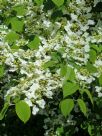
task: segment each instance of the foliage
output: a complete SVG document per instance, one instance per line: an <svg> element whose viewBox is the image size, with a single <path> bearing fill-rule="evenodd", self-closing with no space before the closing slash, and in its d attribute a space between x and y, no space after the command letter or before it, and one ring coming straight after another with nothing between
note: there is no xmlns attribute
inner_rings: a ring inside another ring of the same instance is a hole
<svg viewBox="0 0 102 136"><path fill-rule="evenodd" d="M12 118L16 119L15 123L12 121L15 125L21 124L24 122L24 124L19 126L22 127L29 123L29 131L24 130L24 132L17 132L17 136L23 135L32 136L36 135L53 136L70 136L79 135L102 136L102 117L101 113L102 109L102 37L102 20L101 22L102 15L100 6L102 2L94 0L95 1L89 0L34 0L1 0L0 3L0 102L0 118L1 122L0 127L0 136L8 135L7 136L15 135L13 131L9 128L11 124L12 127L12 123L8 125ZM32 118L36 120L36 122L40 122L39 127L35 125L36 129L32 130L32 124L31 120ZM38 131L41 127L42 134Z"/></svg>

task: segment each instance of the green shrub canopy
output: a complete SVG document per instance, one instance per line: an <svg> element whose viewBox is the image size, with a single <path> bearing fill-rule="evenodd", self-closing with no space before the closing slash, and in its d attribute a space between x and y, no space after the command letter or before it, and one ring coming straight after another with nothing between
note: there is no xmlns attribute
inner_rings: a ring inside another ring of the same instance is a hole
<svg viewBox="0 0 102 136"><path fill-rule="evenodd" d="M3 119L5 115L7 110L11 109L14 104L15 110L19 118L25 123L30 119L31 113L34 115L41 114L46 115L45 124L44 128L46 128L45 136L49 135L59 136L63 133L71 136L73 133L78 131L77 126L73 132L69 130L66 131L65 127L70 125L75 126L78 122L74 117L77 113L81 116L86 116L83 118L88 118L84 122L90 136L95 136L91 134L94 129L93 120L90 121L90 116L94 117L97 123L97 119L92 110L95 109L95 104L98 110L101 102L102 94L102 24L101 20L102 16L100 11L96 8L100 1L74 0L51 0L17 0L13 1L5 0L1 0L0 5L0 15L1 19L0 24L0 82L1 86L0 91L1 98L4 102L4 106L1 111L0 115L0 119ZM96 113L100 120L101 116L100 118L100 113ZM47 124L48 122L54 126L52 127ZM83 123L79 125L84 129ZM64 127L59 127L62 123ZM51 118L48 117L51 113Z"/></svg>

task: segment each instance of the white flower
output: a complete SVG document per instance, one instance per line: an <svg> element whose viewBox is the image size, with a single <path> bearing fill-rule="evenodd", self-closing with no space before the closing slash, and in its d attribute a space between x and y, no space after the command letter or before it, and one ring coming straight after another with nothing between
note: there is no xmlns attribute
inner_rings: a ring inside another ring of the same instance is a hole
<svg viewBox="0 0 102 136"><path fill-rule="evenodd" d="M35 115L38 113L39 109L35 104L32 109L32 114Z"/></svg>
<svg viewBox="0 0 102 136"><path fill-rule="evenodd" d="M32 103L30 99L26 98L24 99L27 104L31 107L32 105Z"/></svg>
<svg viewBox="0 0 102 136"><path fill-rule="evenodd" d="M102 89L102 87L96 86L95 88L97 93L98 92L99 93Z"/></svg>
<svg viewBox="0 0 102 136"><path fill-rule="evenodd" d="M28 91L31 92L35 92L38 88L39 90L39 86L40 87L38 83L33 83L33 84Z"/></svg>
<svg viewBox="0 0 102 136"><path fill-rule="evenodd" d="M81 0L76 0L77 4L80 4L81 2Z"/></svg>
<svg viewBox="0 0 102 136"><path fill-rule="evenodd" d="M7 65L11 65L11 67L14 61L14 56L13 55L9 53L8 55L7 53L7 58L5 62Z"/></svg>
<svg viewBox="0 0 102 136"><path fill-rule="evenodd" d="M48 89L45 93L45 96L47 96L47 98L52 98L53 93L52 92L49 88ZM51 89L52 89L52 88L51 87Z"/></svg>
<svg viewBox="0 0 102 136"><path fill-rule="evenodd" d="M88 25L82 26L84 25L80 25L82 31L84 31L84 32L89 29L89 26Z"/></svg>
<svg viewBox="0 0 102 136"><path fill-rule="evenodd" d="M98 86L95 86L96 92L98 93L98 97L102 97L102 87Z"/></svg>
<svg viewBox="0 0 102 136"><path fill-rule="evenodd" d="M88 25L94 25L95 22L92 20L88 20Z"/></svg>
<svg viewBox="0 0 102 136"><path fill-rule="evenodd" d="M71 12L71 16L72 20L78 21L77 20L77 15L76 15L72 13Z"/></svg>
<svg viewBox="0 0 102 136"><path fill-rule="evenodd" d="M98 97L102 97L102 93L100 91L98 94Z"/></svg>
<svg viewBox="0 0 102 136"><path fill-rule="evenodd" d="M34 65L39 67L40 65L41 67L42 61L40 60L36 60L34 63Z"/></svg>
<svg viewBox="0 0 102 136"><path fill-rule="evenodd" d="M23 67L27 65L27 62L24 60L20 58L19 59ZM18 57L18 56L17 55L17 57Z"/></svg>
<svg viewBox="0 0 102 136"><path fill-rule="evenodd" d="M87 46L86 44L84 48L85 52L89 52L90 51L90 47L87 43Z"/></svg>
<svg viewBox="0 0 102 136"><path fill-rule="evenodd" d="M60 44L56 44L54 48L56 50L58 50L60 48Z"/></svg>
<svg viewBox="0 0 102 136"><path fill-rule="evenodd" d="M93 80L94 80L96 79L92 77L89 78L88 77L86 82L90 84L90 82L91 84Z"/></svg>
<svg viewBox="0 0 102 136"><path fill-rule="evenodd" d="M40 99L42 100L37 100L36 102L39 106L40 108L44 109L46 103L45 103L44 99Z"/></svg>
<svg viewBox="0 0 102 136"><path fill-rule="evenodd" d="M38 59L39 58L41 57L41 54L38 50L35 55Z"/></svg>
<svg viewBox="0 0 102 136"><path fill-rule="evenodd" d="M62 57L65 58L66 58L67 54L68 53L64 53Z"/></svg>
<svg viewBox="0 0 102 136"><path fill-rule="evenodd" d="M47 20L44 20L43 23L46 27L50 27L51 22Z"/></svg>
<svg viewBox="0 0 102 136"><path fill-rule="evenodd" d="M67 23L67 25L63 27L65 28L64 29L66 30L67 33L69 31L72 25L71 24L68 20Z"/></svg>
<svg viewBox="0 0 102 136"><path fill-rule="evenodd" d="M102 66L102 60L96 60L95 62L95 66L98 67L98 66Z"/></svg>

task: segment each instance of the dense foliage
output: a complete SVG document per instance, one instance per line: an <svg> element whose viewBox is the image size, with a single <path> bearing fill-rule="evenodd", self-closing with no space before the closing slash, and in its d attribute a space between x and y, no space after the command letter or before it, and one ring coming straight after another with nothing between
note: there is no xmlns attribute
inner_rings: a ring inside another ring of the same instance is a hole
<svg viewBox="0 0 102 136"><path fill-rule="evenodd" d="M76 135L81 136L101 136L102 134L102 87L102 0L1 0L0 3L0 111L0 136L14 136L12 135L23 136L72 136Z"/></svg>

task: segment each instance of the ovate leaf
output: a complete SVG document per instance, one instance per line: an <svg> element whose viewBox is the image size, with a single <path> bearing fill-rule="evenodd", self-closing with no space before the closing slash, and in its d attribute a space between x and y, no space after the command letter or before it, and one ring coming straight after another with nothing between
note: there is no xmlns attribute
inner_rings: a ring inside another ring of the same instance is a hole
<svg viewBox="0 0 102 136"><path fill-rule="evenodd" d="M18 104L17 102L15 106L16 112L16 113L22 122L23 121L25 123L28 121L31 115L31 111L29 106L28 105L25 101L22 100L18 102Z"/></svg>
<svg viewBox="0 0 102 136"><path fill-rule="evenodd" d="M78 99L77 101L79 106L82 113L86 116L87 112L86 104L85 103L82 99Z"/></svg>
<svg viewBox="0 0 102 136"><path fill-rule="evenodd" d="M67 72L65 78L65 80L73 81L75 78L75 73L73 68L69 67L67 67Z"/></svg>
<svg viewBox="0 0 102 136"><path fill-rule="evenodd" d="M62 114L66 117L68 116L74 107L74 103L73 99L66 99L62 101L61 100L60 106Z"/></svg>
<svg viewBox="0 0 102 136"><path fill-rule="evenodd" d="M64 0L52 0L52 1L55 5L59 7L63 5L64 4Z"/></svg>
<svg viewBox="0 0 102 136"><path fill-rule="evenodd" d="M77 84L69 82L66 82L63 86L63 96L64 98L75 93L78 89L79 87Z"/></svg>
<svg viewBox="0 0 102 136"><path fill-rule="evenodd" d="M29 43L28 46L30 49L38 49L39 48L40 40L38 36L35 36L34 40Z"/></svg>
<svg viewBox="0 0 102 136"><path fill-rule="evenodd" d="M12 29L13 30L17 32L22 32L23 31L24 21L22 20L17 19L19 18L14 17L10 19L10 21Z"/></svg>
<svg viewBox="0 0 102 136"><path fill-rule="evenodd" d="M20 38L19 37L19 36L16 32L12 31L8 33L5 38L6 41L11 44Z"/></svg>

